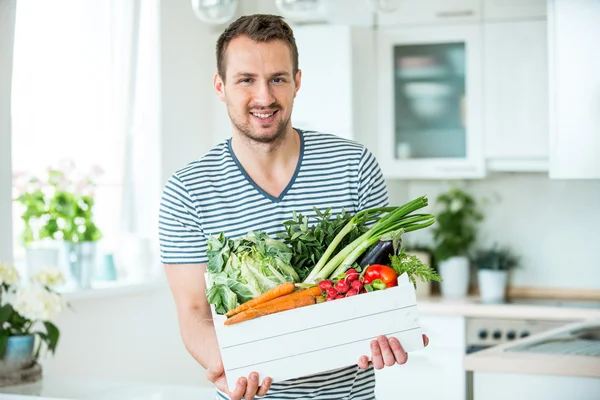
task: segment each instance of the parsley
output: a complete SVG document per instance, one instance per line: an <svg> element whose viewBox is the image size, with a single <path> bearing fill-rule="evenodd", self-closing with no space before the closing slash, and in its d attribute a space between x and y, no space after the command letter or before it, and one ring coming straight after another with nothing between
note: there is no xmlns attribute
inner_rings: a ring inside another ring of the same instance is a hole
<svg viewBox="0 0 600 400"><path fill-rule="evenodd" d="M301 281L308 275L317 263L338 233L346 226L348 222L352 219L353 215L344 211L334 216L331 215L331 207L324 211L321 211L314 207L313 208L317 216L313 219L299 213L293 212L290 220L284 222L285 232L277 234L277 237L283 240L292 250L292 257L290 263L300 276ZM368 230L365 225L359 224L356 228L352 230L336 248L336 253Z"/></svg>
<svg viewBox="0 0 600 400"><path fill-rule="evenodd" d="M423 282L429 283L433 280L439 282L441 281L441 277L436 273L434 269L424 263L415 255L406 254L404 246L402 248L399 254L390 256L391 266L399 276L406 272L416 289L416 278L419 278Z"/></svg>

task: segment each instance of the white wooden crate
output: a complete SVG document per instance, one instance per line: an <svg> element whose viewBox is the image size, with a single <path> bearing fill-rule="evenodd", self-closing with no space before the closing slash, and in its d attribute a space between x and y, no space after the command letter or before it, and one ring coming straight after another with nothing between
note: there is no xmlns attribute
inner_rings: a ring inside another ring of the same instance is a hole
<svg viewBox="0 0 600 400"><path fill-rule="evenodd" d="M380 335L395 336L407 352L423 349L422 333L420 326L415 291L406 274L398 277L398 286L387 289L285 311L228 326L224 325L225 316L216 314L214 305L212 311L216 333L228 384L233 389L238 378L256 371L262 379L268 376L276 382L357 364L360 355L370 356L370 341Z"/></svg>

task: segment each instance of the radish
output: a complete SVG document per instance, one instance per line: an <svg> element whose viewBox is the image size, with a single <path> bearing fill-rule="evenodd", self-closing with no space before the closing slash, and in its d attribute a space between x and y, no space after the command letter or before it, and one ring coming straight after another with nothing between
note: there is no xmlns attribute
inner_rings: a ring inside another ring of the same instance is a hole
<svg viewBox="0 0 600 400"><path fill-rule="evenodd" d="M347 292L349 288L349 286L348 282L344 279L341 279L337 282L336 287L337 291L342 294Z"/></svg>
<svg viewBox="0 0 600 400"><path fill-rule="evenodd" d="M356 280L351 283L351 288L352 290L356 290L358 293L363 288L363 284L360 280Z"/></svg>
<svg viewBox="0 0 600 400"><path fill-rule="evenodd" d="M329 280L321 280L318 285L321 290L324 291L328 290L328 289L333 287L333 283Z"/></svg>

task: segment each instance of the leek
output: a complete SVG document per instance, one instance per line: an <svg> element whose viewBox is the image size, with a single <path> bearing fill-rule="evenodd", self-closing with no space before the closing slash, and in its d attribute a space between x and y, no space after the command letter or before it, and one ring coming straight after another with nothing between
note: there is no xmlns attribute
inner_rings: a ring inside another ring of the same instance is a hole
<svg viewBox="0 0 600 400"><path fill-rule="evenodd" d="M379 240L382 235L393 233L399 235L405 232L422 229L434 223L433 215L427 214L408 215L428 205L427 197L422 196L400 207L390 207L367 210L356 214L334 239L311 272L303 282L308 283L313 283L334 276L348 269L364 251ZM329 259L338 245L349 232L360 222L377 219L372 228L344 248L334 258ZM380 215L383 211L388 213L384 216L378 219L374 215Z"/></svg>

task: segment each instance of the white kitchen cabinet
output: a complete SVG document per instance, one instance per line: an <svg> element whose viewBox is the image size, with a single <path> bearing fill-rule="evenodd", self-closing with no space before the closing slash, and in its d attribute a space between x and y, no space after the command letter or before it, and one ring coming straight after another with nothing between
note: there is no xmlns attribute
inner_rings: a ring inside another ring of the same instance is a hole
<svg viewBox="0 0 600 400"><path fill-rule="evenodd" d="M373 43L373 35L369 29L340 25L308 25L295 27L294 32L299 53L299 67L302 72L301 86L294 102L292 125L301 129L316 130L358 140L361 133L372 132L375 119L375 105L372 101L376 94L374 85L367 78L373 75L374 68Z"/></svg>
<svg viewBox="0 0 600 400"><path fill-rule="evenodd" d="M466 375L462 364L465 353L465 326L463 317L457 317L422 315L420 319L423 331L431 339L428 347L421 351L410 353L407 364L384 368L376 372L377 388L376 396L378 400L395 400L404 398L426 400L437 400L441 398L449 400L464 400L466 396Z"/></svg>
<svg viewBox="0 0 600 400"><path fill-rule="evenodd" d="M548 87L546 35L546 22L530 21L488 23L484 25L483 55L484 53L483 73L485 152L489 170L526 171L548 171Z"/></svg>
<svg viewBox="0 0 600 400"><path fill-rule="evenodd" d="M377 12L378 24L383 27L390 27L402 25L429 24L452 24L456 23L477 22L481 21L482 7L480 0L402 0L394 2L398 4L397 9L391 12Z"/></svg>
<svg viewBox="0 0 600 400"><path fill-rule="evenodd" d="M560 179L600 179L600 53L598 49L598 38L600 38L600 0L549 0L548 19L550 110L550 177Z"/></svg>
<svg viewBox="0 0 600 400"><path fill-rule="evenodd" d="M546 0L483 0L483 21L501 21L525 19L544 19L546 15Z"/></svg>
<svg viewBox="0 0 600 400"><path fill-rule="evenodd" d="M485 174L482 122L482 67L481 28L477 25L425 26L378 30L378 56L377 75L378 83L379 136L378 157L386 178L423 179L482 178Z"/></svg>

